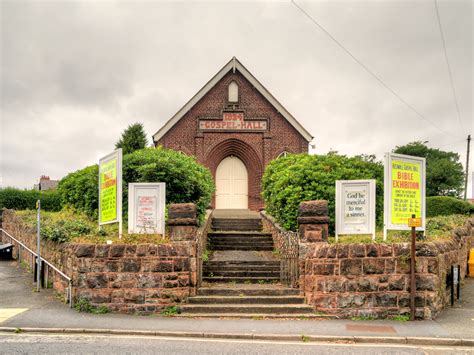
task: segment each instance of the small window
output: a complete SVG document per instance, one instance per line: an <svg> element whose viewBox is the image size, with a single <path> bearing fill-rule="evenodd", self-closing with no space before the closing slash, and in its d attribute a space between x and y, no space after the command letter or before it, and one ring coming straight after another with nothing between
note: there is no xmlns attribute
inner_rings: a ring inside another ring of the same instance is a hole
<svg viewBox="0 0 474 355"><path fill-rule="evenodd" d="M232 81L229 85L228 90L228 101L231 102L238 102L238 86L236 82Z"/></svg>
<svg viewBox="0 0 474 355"><path fill-rule="evenodd" d="M283 151L283 152L279 154L277 158L284 157L286 157L289 153L287 151Z"/></svg>

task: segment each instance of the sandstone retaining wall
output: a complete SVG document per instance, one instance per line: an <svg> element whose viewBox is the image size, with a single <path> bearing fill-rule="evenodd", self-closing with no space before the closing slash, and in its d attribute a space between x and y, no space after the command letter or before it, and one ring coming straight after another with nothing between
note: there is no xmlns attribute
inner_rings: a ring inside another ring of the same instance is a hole
<svg viewBox="0 0 474 355"><path fill-rule="evenodd" d="M73 297L76 301L82 297L95 306L105 305L112 311L124 313L138 313L142 314L159 313L166 307L173 306L183 301L190 295L195 294L196 280L196 242L191 238L184 240L186 236L191 236L195 234L193 227L188 225L176 233L179 240L164 244L142 244L136 245L114 244L110 245L92 244L56 243L46 240L42 240L41 256L57 267L73 280ZM21 219L12 210L3 210L2 226L5 230L32 250L36 252L36 231L22 223ZM62 278L50 271L54 289L62 293L69 284ZM34 269L34 259L23 249L21 259L29 264L30 269ZM14 258L18 259L18 243L14 243ZM9 238L3 236L3 242L10 242Z"/></svg>
<svg viewBox="0 0 474 355"><path fill-rule="evenodd" d="M304 293L308 303L314 306L317 311L348 317L360 316L385 317L389 315L409 314L410 298L410 243L386 244L342 244L308 243L300 251L300 287ZM450 300L450 290L445 284L452 265L459 264L461 268L461 281L465 276L469 248L473 246L472 226L474 219L461 228L456 228L450 240L431 242L418 242L416 252L416 318L434 319Z"/></svg>

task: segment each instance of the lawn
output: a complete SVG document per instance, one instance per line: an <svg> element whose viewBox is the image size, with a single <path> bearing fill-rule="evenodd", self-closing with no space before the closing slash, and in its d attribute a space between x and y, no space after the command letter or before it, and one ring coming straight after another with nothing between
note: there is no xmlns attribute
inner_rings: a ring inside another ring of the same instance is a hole
<svg viewBox="0 0 474 355"><path fill-rule="evenodd" d="M99 228L97 220L94 220L85 214L66 209L59 212L41 212L41 234L43 238L58 242L89 243L106 244L109 239L114 243L135 244L148 243L159 244L169 242L169 238L156 234L127 234L127 221L124 221L122 239L119 239L118 232L118 223L105 225ZM25 224L35 229L37 224L37 212L32 210L15 211Z"/></svg>
<svg viewBox="0 0 474 355"><path fill-rule="evenodd" d="M419 241L426 241L445 240L450 239L452 230L456 227L463 226L466 221L473 216L465 215L451 215L447 216L443 216L431 217L426 219L426 230L423 237L422 232L417 232ZM390 230L387 234L387 240L383 241L383 228L377 228L376 234L375 243L382 243L389 244L405 242L410 242L411 236L411 231L400 231ZM338 243L346 244L357 243L362 243L366 244L373 243L371 235L339 235L339 239ZM328 241L331 244L336 243L335 236L329 236Z"/></svg>

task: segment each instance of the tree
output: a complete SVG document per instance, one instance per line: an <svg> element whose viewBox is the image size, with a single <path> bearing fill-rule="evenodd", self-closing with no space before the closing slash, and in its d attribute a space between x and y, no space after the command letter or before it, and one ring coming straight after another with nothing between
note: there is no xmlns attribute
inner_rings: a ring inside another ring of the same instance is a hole
<svg viewBox="0 0 474 355"><path fill-rule="evenodd" d="M459 160L459 154L452 152L448 152L437 149L427 147L424 143L417 141L403 146L398 146L394 149L394 153L410 155L426 158L426 192L427 196L450 196L459 197L462 193L464 189L464 172L463 167Z"/></svg>
<svg viewBox="0 0 474 355"><path fill-rule="evenodd" d="M129 125L123 132L120 138L115 145L115 149L122 148L124 155L131 153L137 150L145 148L147 144L147 140L143 125L142 123L134 123L136 124Z"/></svg>

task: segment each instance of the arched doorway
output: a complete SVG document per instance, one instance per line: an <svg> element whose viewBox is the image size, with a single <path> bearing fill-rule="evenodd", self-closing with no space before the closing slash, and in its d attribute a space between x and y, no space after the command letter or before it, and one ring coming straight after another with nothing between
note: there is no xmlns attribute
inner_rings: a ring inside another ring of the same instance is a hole
<svg viewBox="0 0 474 355"><path fill-rule="evenodd" d="M234 156L228 156L221 161L216 170L216 209L248 209L248 173L245 164L238 158Z"/></svg>

